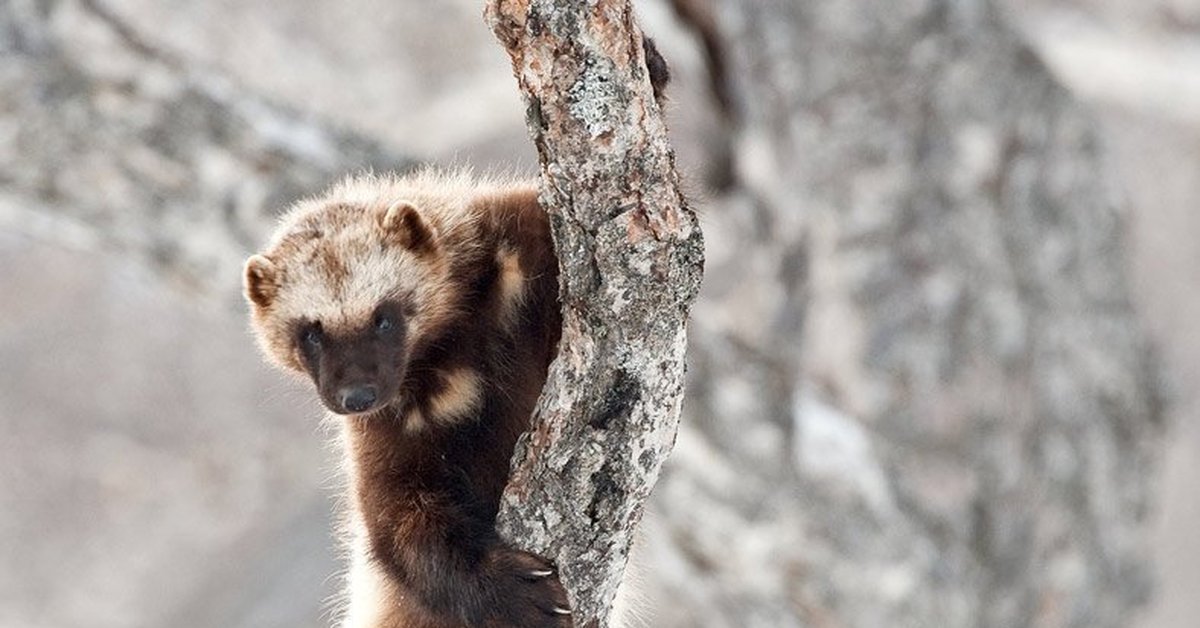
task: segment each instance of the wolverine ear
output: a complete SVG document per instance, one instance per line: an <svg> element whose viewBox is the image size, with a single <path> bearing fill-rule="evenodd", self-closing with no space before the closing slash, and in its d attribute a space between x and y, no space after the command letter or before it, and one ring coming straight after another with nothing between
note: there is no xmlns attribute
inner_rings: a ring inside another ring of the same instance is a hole
<svg viewBox="0 0 1200 628"><path fill-rule="evenodd" d="M413 204L408 201L400 200L391 205L382 218L381 225L387 235L397 243L415 252L427 252L435 250L435 232L421 217Z"/></svg>
<svg viewBox="0 0 1200 628"><path fill-rule="evenodd" d="M264 256L255 254L247 259L244 269L244 291L247 299L261 308L268 308L278 292L278 275L277 268L273 262Z"/></svg>

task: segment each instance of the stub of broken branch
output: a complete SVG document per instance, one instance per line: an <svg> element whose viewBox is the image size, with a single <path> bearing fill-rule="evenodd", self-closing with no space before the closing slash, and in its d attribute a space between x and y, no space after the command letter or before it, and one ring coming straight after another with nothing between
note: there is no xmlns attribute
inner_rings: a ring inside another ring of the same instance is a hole
<svg viewBox="0 0 1200 628"><path fill-rule="evenodd" d="M498 522L500 533L514 545L555 559L571 596L576 626L605 625L644 503L673 445L682 404L686 318L701 281L704 249L698 223L679 190L673 155L646 69L642 39L629 0L582 3L572 0L491 0L485 18L509 54L527 107L527 122L541 162L541 204L549 211L559 260L564 333L530 432L518 446Z"/></svg>

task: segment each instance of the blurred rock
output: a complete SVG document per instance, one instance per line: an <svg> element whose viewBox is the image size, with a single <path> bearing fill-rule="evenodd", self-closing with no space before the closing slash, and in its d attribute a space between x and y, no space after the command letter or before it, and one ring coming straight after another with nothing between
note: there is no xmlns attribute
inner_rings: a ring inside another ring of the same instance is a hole
<svg viewBox="0 0 1200 628"><path fill-rule="evenodd" d="M273 216L294 199L319 189L351 170L406 168L412 162L308 114L258 98L221 76L190 71L183 63L139 40L124 38L96 13L71 2L14 0L10 8L0 10L0 59L0 110L6 114L0 133L6 140L0 150L0 226L56 237L67 233L77 245L104 244L129 250L185 285L207 289L236 285L242 257L267 233Z"/></svg>
<svg viewBox="0 0 1200 628"><path fill-rule="evenodd" d="M323 453L317 428L321 411L295 386L284 383L262 366L242 322L224 310L171 291L135 263L92 252L67 250L0 233L0 292L23 297L0 310L0 456L5 460L0 484L0 626L56 626L237 626L231 613L265 605L274 584L288 582L286 621L262 622L254 626L315 626L334 571L325 495L320 490L334 467ZM300 541L306 556L294 555ZM284 581L298 566L307 568Z"/></svg>

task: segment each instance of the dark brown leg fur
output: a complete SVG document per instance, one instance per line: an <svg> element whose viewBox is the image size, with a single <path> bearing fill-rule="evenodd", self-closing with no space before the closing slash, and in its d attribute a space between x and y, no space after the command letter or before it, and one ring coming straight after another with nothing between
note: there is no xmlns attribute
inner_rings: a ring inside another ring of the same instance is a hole
<svg viewBox="0 0 1200 628"><path fill-rule="evenodd" d="M458 480L452 470L458 469L452 447L445 442L430 442L404 433L400 422L384 417L356 418L352 438L364 482L360 482L359 506L368 529L371 560L406 595L395 626L463 627L492 626L499 628L569 628L570 617L555 610L569 608L566 594L547 560L504 546L493 530L495 509L477 498L468 482ZM447 451L447 461L428 459L421 451ZM463 437L476 438L484 436L477 433Z"/></svg>

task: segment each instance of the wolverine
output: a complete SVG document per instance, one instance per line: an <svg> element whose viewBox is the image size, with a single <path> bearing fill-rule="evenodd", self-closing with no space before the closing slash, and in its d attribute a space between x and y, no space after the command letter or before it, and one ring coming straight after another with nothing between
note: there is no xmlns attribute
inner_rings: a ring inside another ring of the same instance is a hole
<svg viewBox="0 0 1200 628"><path fill-rule="evenodd" d="M526 429L561 334L556 261L545 212L539 207L534 184L427 171L409 176L359 176L343 182L319 197L300 202L286 214L267 248L246 261L243 281L254 331L265 355L278 366L310 378L327 410L340 417L350 484L348 598L342 625L347 628L570 627L568 599L550 562L504 544L493 526L515 441Z"/></svg>

